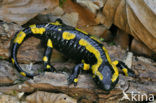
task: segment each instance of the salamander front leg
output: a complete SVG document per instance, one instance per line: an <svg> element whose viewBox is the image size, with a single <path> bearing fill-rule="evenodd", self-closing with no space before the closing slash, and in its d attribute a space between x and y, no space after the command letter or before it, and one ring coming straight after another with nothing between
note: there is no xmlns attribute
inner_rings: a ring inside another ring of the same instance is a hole
<svg viewBox="0 0 156 103"><path fill-rule="evenodd" d="M114 66L115 65L120 69L121 69L125 76L127 76L136 77L136 76L133 70L129 69L125 63L121 61L116 61L118 60L114 61L113 62Z"/></svg>
<svg viewBox="0 0 156 103"><path fill-rule="evenodd" d="M83 67L83 63L76 65L73 70L71 75L70 75L68 79L68 83L69 85L73 83L74 83L74 86L76 86L78 81L78 75L79 75L81 70Z"/></svg>
<svg viewBox="0 0 156 103"><path fill-rule="evenodd" d="M52 52L53 46L51 39L48 39L47 42L47 47L46 47L44 55L43 60L44 71L54 72L55 70L55 68L50 64L50 60Z"/></svg>

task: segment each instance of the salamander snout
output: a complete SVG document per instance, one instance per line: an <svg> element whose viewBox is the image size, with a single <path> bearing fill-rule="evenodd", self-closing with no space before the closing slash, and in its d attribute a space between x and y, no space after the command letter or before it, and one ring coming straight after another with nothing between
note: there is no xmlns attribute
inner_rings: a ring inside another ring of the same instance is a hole
<svg viewBox="0 0 156 103"><path fill-rule="evenodd" d="M102 78L96 75L96 78L95 76L94 80L98 86L100 88L106 91L108 91L112 90L115 86L117 84L118 78L117 81L113 82L112 83L112 78L113 72L112 74L111 67L109 65L105 65L103 68L99 68L99 72L102 74Z"/></svg>

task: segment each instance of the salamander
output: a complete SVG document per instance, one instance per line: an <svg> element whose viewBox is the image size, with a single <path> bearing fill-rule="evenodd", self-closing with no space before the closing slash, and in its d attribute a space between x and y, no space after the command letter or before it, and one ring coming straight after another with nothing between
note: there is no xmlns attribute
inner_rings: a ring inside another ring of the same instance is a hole
<svg viewBox="0 0 156 103"><path fill-rule="evenodd" d="M119 79L119 73L118 69L121 69L126 76L134 76L134 72L126 66L123 62L119 61L111 61L107 50L106 49L99 40L98 40L93 36L84 31L80 30L80 29L69 26L64 23L63 23L61 19L57 19L55 22L51 22L47 24L37 24L31 25L28 27L22 30L17 33L15 38L14 39L11 52L11 59L12 63L20 74L23 76L31 77L35 76L35 74L24 71L19 65L17 61L17 52L20 45L28 38L32 36L33 36L42 40L45 44L45 50L43 58L43 65L44 71L50 71L54 73L55 69L50 63L51 56L53 48L64 54L64 55L77 61L77 65L73 68L72 74L68 77L69 84L75 83L73 84L76 86L78 82L78 74L79 76L81 70L87 71L91 71L91 72L93 79L97 85L97 86L106 91L109 91L113 89L117 83Z"/></svg>

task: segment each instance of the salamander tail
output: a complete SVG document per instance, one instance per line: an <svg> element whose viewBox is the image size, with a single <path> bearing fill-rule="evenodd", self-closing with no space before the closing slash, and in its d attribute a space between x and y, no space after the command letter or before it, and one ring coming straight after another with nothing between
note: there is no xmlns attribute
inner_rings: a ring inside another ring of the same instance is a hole
<svg viewBox="0 0 156 103"><path fill-rule="evenodd" d="M29 27L28 29L24 29L23 31L18 32L13 42L13 44L11 50L11 59L12 63L20 74L24 76L31 77L35 76L33 75L35 74L31 74L24 71L19 65L17 59L17 52L19 47L23 42L25 39L31 36L31 31Z"/></svg>

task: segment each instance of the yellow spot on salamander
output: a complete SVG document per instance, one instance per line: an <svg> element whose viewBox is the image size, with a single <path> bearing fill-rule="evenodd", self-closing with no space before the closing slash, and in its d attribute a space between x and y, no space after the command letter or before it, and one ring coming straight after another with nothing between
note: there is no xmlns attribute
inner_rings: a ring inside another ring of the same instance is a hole
<svg viewBox="0 0 156 103"><path fill-rule="evenodd" d="M21 75L25 77L26 75L26 73L22 72L20 72Z"/></svg>
<svg viewBox="0 0 156 103"><path fill-rule="evenodd" d="M49 61L48 60L48 59L45 55L43 58L44 63L45 62Z"/></svg>
<svg viewBox="0 0 156 103"><path fill-rule="evenodd" d="M55 25L63 25L59 22L58 21L54 22L50 23L50 24Z"/></svg>
<svg viewBox="0 0 156 103"><path fill-rule="evenodd" d="M76 28L76 30L81 32L87 35L88 35L88 33L80 29Z"/></svg>
<svg viewBox="0 0 156 103"><path fill-rule="evenodd" d="M83 71L84 70L89 70L90 66L89 64L84 63Z"/></svg>
<svg viewBox="0 0 156 103"><path fill-rule="evenodd" d="M60 29L59 27L58 31L62 31L61 27Z"/></svg>
<svg viewBox="0 0 156 103"><path fill-rule="evenodd" d="M48 38L47 46L53 48L53 45L51 40L49 39Z"/></svg>
<svg viewBox="0 0 156 103"><path fill-rule="evenodd" d="M31 30L33 34L41 34L41 35L47 30L45 28L41 27L42 28L37 28L35 24L34 25L30 25Z"/></svg>
<svg viewBox="0 0 156 103"><path fill-rule="evenodd" d="M128 76L128 70L125 68L123 68L122 71L124 72L125 76Z"/></svg>
<svg viewBox="0 0 156 103"><path fill-rule="evenodd" d="M63 32L62 37L64 38L62 39L70 40L75 38L75 34L68 32Z"/></svg>
<svg viewBox="0 0 156 103"><path fill-rule="evenodd" d="M85 61L83 60L80 61L83 63L85 63Z"/></svg>
<svg viewBox="0 0 156 103"><path fill-rule="evenodd" d="M98 69L102 63L102 59L99 51L93 46L88 42L86 40L82 39L80 39L79 43L81 46L85 46L88 51L94 54L97 60L97 63L92 66L92 70L93 74L98 76L100 79L101 80L103 80L103 76L98 70Z"/></svg>
<svg viewBox="0 0 156 103"><path fill-rule="evenodd" d="M11 57L12 63L13 65L15 62L16 61L12 58Z"/></svg>
<svg viewBox="0 0 156 103"><path fill-rule="evenodd" d="M112 62L115 66L116 65L120 62L116 60Z"/></svg>
<svg viewBox="0 0 156 103"><path fill-rule="evenodd" d="M26 35L23 31L20 31L17 35L17 36L14 41L14 43L16 43L21 44Z"/></svg>
<svg viewBox="0 0 156 103"><path fill-rule="evenodd" d="M49 65L47 65L46 68L49 69L52 67Z"/></svg>
<svg viewBox="0 0 156 103"><path fill-rule="evenodd" d="M76 84L78 82L78 78L75 78L74 81Z"/></svg>
<svg viewBox="0 0 156 103"><path fill-rule="evenodd" d="M94 36L89 37L91 38L99 43L101 43L101 41L96 37Z"/></svg>
<svg viewBox="0 0 156 103"><path fill-rule="evenodd" d="M112 66L114 71L114 73L112 77L112 82L115 82L118 77L119 73L118 68L112 63L107 51L105 47L103 47L103 49L105 53L106 57L108 61Z"/></svg>

